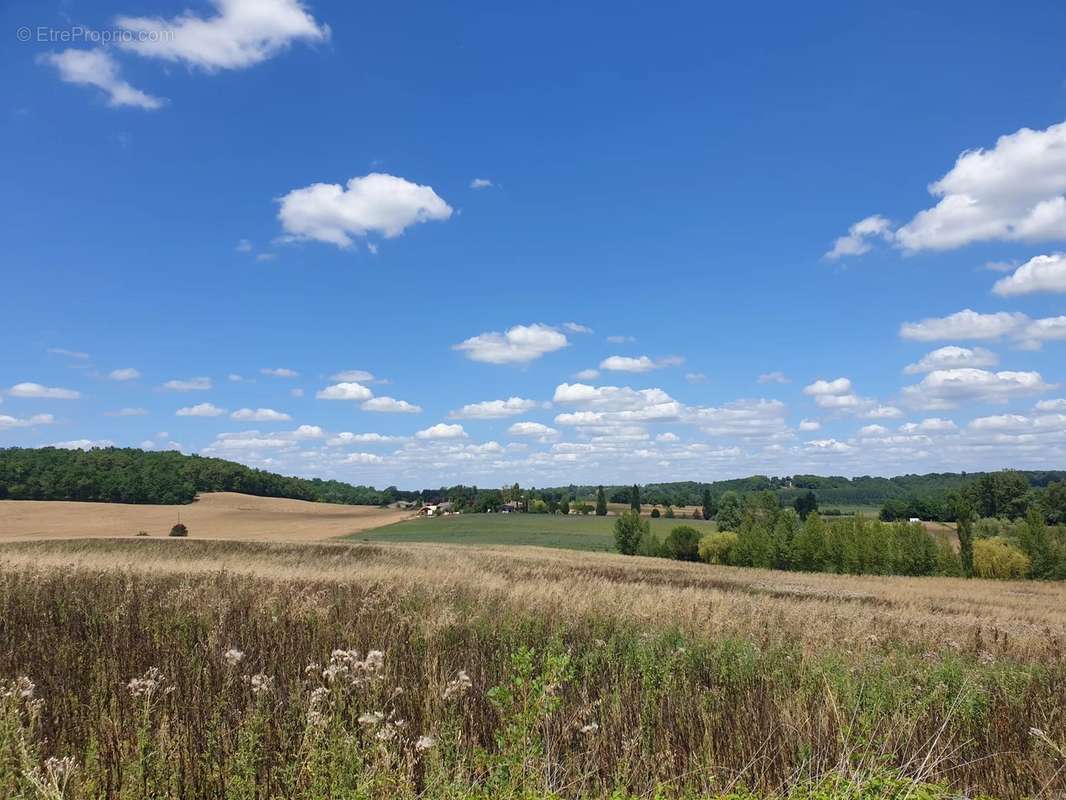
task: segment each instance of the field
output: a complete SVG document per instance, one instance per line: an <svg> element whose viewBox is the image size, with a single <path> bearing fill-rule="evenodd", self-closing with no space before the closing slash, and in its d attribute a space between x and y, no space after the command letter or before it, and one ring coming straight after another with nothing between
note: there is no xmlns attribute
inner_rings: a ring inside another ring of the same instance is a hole
<svg viewBox="0 0 1066 800"><path fill-rule="evenodd" d="M220 492L202 495L191 505L137 505L49 501L0 501L0 540L132 536L143 530L151 536L166 536L172 526L180 519L196 538L268 541L314 541L341 536L409 517L409 512L366 506L339 505Z"/></svg>
<svg viewBox="0 0 1066 800"><path fill-rule="evenodd" d="M428 798L523 798L750 797L741 787L766 797L922 800L984 794L1000 798L1059 797L1066 793L1066 588L1058 584L832 576L739 569L564 550L424 544L290 544L132 538L12 542L0 546L0 719L0 796L7 798Z"/></svg>
<svg viewBox="0 0 1066 800"><path fill-rule="evenodd" d="M484 545L527 545L576 550L610 552L614 550L613 528L616 517L533 514L464 514L429 518L417 518L358 533L348 538L364 541L395 542L433 542L445 544ZM662 539L677 525L692 525L702 530L715 531L714 522L660 518L649 520L652 532Z"/></svg>

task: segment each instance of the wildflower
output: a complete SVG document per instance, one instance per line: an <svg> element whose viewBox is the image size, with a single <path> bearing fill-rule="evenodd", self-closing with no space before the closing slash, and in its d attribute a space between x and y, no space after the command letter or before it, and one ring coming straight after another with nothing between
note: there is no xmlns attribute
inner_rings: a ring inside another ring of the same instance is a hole
<svg viewBox="0 0 1066 800"><path fill-rule="evenodd" d="M599 731L599 727L597 723L592 722L585 725L580 728L580 732L585 735L593 735Z"/></svg>
<svg viewBox="0 0 1066 800"><path fill-rule="evenodd" d="M230 648L223 653L223 658L230 668L237 666L244 657L244 652L235 648Z"/></svg>
<svg viewBox="0 0 1066 800"><path fill-rule="evenodd" d="M472 681L465 670L459 670L456 677L447 686L443 696L446 701L454 696L462 694L468 691L472 686Z"/></svg>
<svg viewBox="0 0 1066 800"><path fill-rule="evenodd" d="M384 725L374 737L380 741L390 741L396 737L396 728L391 725Z"/></svg>
<svg viewBox="0 0 1066 800"><path fill-rule="evenodd" d="M36 687L30 677L22 676L13 681L0 686L0 698L17 697L24 700L31 700L34 696Z"/></svg>
<svg viewBox="0 0 1066 800"><path fill-rule="evenodd" d="M162 685L165 681L165 677L157 667L150 667L142 677L131 679L127 684L127 689L132 697L141 697L150 698Z"/></svg>
<svg viewBox="0 0 1066 800"><path fill-rule="evenodd" d="M380 712L368 712L363 714L358 719L358 723L366 725L376 725L381 723L384 719L384 715Z"/></svg>
<svg viewBox="0 0 1066 800"><path fill-rule="evenodd" d="M436 738L431 735L421 735L417 741L415 746L417 751L426 751L435 747L437 742Z"/></svg>
<svg viewBox="0 0 1066 800"><path fill-rule="evenodd" d="M54 785L62 786L66 784L70 779L77 766L76 760L72 756L67 756L62 758L49 757L45 762L45 770Z"/></svg>
<svg viewBox="0 0 1066 800"><path fill-rule="evenodd" d="M256 695L270 693L273 689L274 681L273 677L262 673L251 675L250 681L252 693Z"/></svg>

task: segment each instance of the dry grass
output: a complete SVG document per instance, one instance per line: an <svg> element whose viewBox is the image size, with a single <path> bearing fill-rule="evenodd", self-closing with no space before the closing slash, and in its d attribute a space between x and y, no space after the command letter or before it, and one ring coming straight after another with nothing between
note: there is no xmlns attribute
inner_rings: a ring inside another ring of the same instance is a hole
<svg viewBox="0 0 1066 800"><path fill-rule="evenodd" d="M134 535L142 529L152 536L165 536L179 518L197 538L256 541L303 542L335 538L406 519L411 513L394 509L321 503L221 492L201 495L192 505L137 505L51 501L0 501L0 541L66 538L93 538Z"/></svg>

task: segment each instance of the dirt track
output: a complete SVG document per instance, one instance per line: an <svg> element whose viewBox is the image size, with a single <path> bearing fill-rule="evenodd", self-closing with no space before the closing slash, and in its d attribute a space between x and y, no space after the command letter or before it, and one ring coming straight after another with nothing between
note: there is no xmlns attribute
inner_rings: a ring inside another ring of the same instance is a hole
<svg viewBox="0 0 1066 800"><path fill-rule="evenodd" d="M188 526L191 537L251 541L304 542L333 538L402 520L410 516L410 512L366 506L351 506L252 496L235 493L202 494L192 505L137 505L51 501L0 501L0 541L59 538L133 536L142 529L152 536L166 536L172 525L179 520Z"/></svg>

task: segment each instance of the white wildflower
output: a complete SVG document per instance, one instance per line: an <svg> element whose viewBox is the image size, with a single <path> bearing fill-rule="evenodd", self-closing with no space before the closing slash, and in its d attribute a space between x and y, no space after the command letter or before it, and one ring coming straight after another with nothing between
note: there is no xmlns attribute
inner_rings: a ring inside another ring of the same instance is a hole
<svg viewBox="0 0 1066 800"><path fill-rule="evenodd" d="M258 695L269 693L273 690L274 684L274 677L261 673L250 676L250 683L253 694Z"/></svg>
<svg viewBox="0 0 1066 800"><path fill-rule="evenodd" d="M150 667L141 677L131 679L127 684L127 689L132 697L142 697L149 698L156 693L165 681L164 677L160 670L156 667Z"/></svg>
<svg viewBox="0 0 1066 800"><path fill-rule="evenodd" d="M234 667L238 665L244 657L244 652L236 648L230 648L223 653L223 658L229 667Z"/></svg>
<svg viewBox="0 0 1066 800"><path fill-rule="evenodd" d="M426 751L435 747L437 742L436 738L431 735L421 735L417 741L415 746L418 751Z"/></svg>
<svg viewBox="0 0 1066 800"><path fill-rule="evenodd" d="M472 682L466 671L462 669L458 671L456 678L451 681L446 687L443 697L446 700L469 691L472 686Z"/></svg>
<svg viewBox="0 0 1066 800"><path fill-rule="evenodd" d="M593 735L599 731L599 726L596 722L592 722L585 725L580 728L580 732L585 735Z"/></svg>
<svg viewBox="0 0 1066 800"><path fill-rule="evenodd" d="M358 723L366 725L376 725L381 723L384 719L384 715L380 712L367 712L358 717Z"/></svg>

